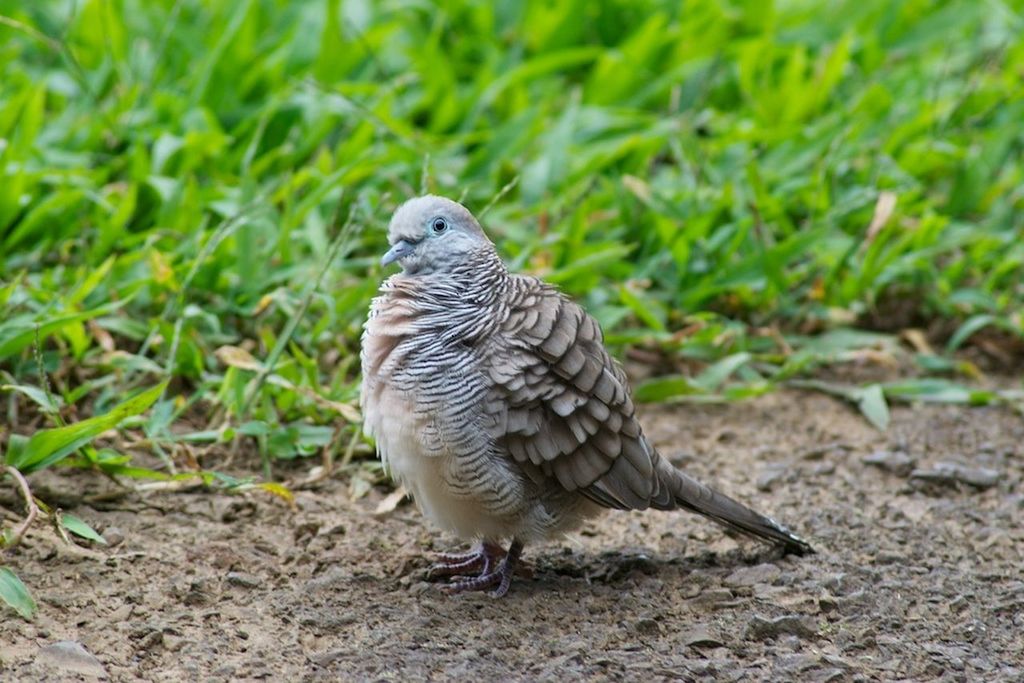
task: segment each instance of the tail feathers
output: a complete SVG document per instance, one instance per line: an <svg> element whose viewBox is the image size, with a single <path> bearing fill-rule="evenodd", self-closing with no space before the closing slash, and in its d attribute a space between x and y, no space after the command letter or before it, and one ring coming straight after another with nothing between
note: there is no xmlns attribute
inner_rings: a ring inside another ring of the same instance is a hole
<svg viewBox="0 0 1024 683"><path fill-rule="evenodd" d="M658 463L657 476L663 489L655 498L653 506L662 509L684 508L703 515L725 526L759 539L782 545L787 553L802 555L814 553L813 548L806 542L772 519L753 510L727 496L704 485L671 466L664 460Z"/></svg>

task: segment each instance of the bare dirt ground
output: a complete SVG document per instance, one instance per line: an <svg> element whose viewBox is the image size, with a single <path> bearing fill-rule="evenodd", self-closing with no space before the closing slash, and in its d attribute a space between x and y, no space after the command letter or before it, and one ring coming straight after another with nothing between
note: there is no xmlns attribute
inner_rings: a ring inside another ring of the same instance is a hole
<svg viewBox="0 0 1024 683"><path fill-rule="evenodd" d="M40 530L9 560L36 595L41 611L31 624L5 610L0 618L0 679L7 680L376 680L577 680L1001 680L1024 680L1024 420L1001 408L897 407L889 433L879 434L845 405L820 395L785 392L735 406L652 406L643 411L646 429L663 453L684 469L784 521L815 544L819 553L806 558L783 558L772 548L727 536L713 524L686 513L611 513L565 542L526 549L534 577L519 578L502 601L478 593L450 597L422 579L432 551L451 550L458 544L432 530L409 504L382 518L369 513L387 491L348 504L343 481L327 480L319 490L298 492L294 511L269 495L154 494L73 511L106 533L117 544L94 552L56 545ZM110 483L83 472L63 472L33 481L54 490L104 489ZM76 640L88 653L58 655L52 644Z"/></svg>

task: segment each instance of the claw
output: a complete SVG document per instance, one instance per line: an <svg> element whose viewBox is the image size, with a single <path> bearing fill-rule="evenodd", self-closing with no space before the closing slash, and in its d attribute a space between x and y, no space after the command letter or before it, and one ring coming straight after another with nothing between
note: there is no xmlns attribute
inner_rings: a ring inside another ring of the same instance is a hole
<svg viewBox="0 0 1024 683"><path fill-rule="evenodd" d="M493 598L500 598L508 592L523 546L519 541L513 540L507 554L502 558L492 572L489 563L482 572L476 577L458 579L451 582L446 588L447 592L454 593L485 590L494 587L490 593Z"/></svg>
<svg viewBox="0 0 1024 683"><path fill-rule="evenodd" d="M443 553L438 556L439 562L430 567L427 574L428 580L444 577L463 577L472 576L475 572L479 575L491 573L497 559L505 556L505 551L499 546L486 542L481 542L468 553Z"/></svg>

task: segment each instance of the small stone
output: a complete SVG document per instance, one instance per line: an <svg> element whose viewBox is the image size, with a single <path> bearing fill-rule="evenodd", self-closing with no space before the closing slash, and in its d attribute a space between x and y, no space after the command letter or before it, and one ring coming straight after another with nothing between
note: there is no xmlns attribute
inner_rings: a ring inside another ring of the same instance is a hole
<svg viewBox="0 0 1024 683"><path fill-rule="evenodd" d="M307 657L310 661L318 666L326 668L338 660L347 658L350 654L350 651L345 649L336 649L313 653Z"/></svg>
<svg viewBox="0 0 1024 683"><path fill-rule="evenodd" d="M759 584L771 584L781 575L781 571L779 567L770 563L761 564L749 567L741 567L725 578L724 583L731 586L753 586Z"/></svg>
<svg viewBox="0 0 1024 683"><path fill-rule="evenodd" d="M657 621L651 618L642 618L636 621L635 626L637 632L644 635L659 635L661 632L661 628Z"/></svg>
<svg viewBox="0 0 1024 683"><path fill-rule="evenodd" d="M960 483L966 484L979 489L986 489L995 486L999 481L1002 475L999 471L987 468L978 467L976 468L953 462L938 462L930 469L916 469L911 472L910 477L917 480L948 486L955 486Z"/></svg>
<svg viewBox="0 0 1024 683"><path fill-rule="evenodd" d="M840 450L845 451L851 448L849 444L842 442L834 441L813 446L802 451L798 456L804 460L819 460L831 452Z"/></svg>
<svg viewBox="0 0 1024 683"><path fill-rule="evenodd" d="M35 662L70 674L76 674L88 677L107 679L108 675L104 665L80 643L76 641L59 641L42 647L36 655Z"/></svg>
<svg viewBox="0 0 1024 683"><path fill-rule="evenodd" d="M259 579L249 574L233 571L227 573L225 579L228 584L244 588L257 588L260 584Z"/></svg>
<svg viewBox="0 0 1024 683"><path fill-rule="evenodd" d="M913 470L916 460L903 451L895 450L897 451L880 450L864 457L862 460L863 464L874 466L899 476L908 476Z"/></svg>
<svg viewBox="0 0 1024 683"><path fill-rule="evenodd" d="M792 635L801 638L810 638L816 635L816 629L812 621L807 617L796 615L788 615L773 619L769 619L759 616L755 616L748 622L745 633L746 638L761 640L778 637L782 635Z"/></svg>
<svg viewBox="0 0 1024 683"><path fill-rule="evenodd" d="M836 610L838 607L838 603L835 597L827 593L823 593L818 599L818 606L821 611L827 613Z"/></svg>
<svg viewBox="0 0 1024 683"><path fill-rule="evenodd" d="M702 607L709 607L713 608L726 607L733 604L734 595L729 589L722 588L704 590L690 601L695 605Z"/></svg>
<svg viewBox="0 0 1024 683"><path fill-rule="evenodd" d="M767 465L763 468L756 481L756 485L757 489L763 492L771 492L777 485L783 481L789 469L787 465L783 463L773 463Z"/></svg>
<svg viewBox="0 0 1024 683"><path fill-rule="evenodd" d="M836 468L836 464L830 461L826 461L816 464L811 471L812 474L816 476L826 476L834 474Z"/></svg>
<svg viewBox="0 0 1024 683"><path fill-rule="evenodd" d="M139 641L137 648L140 651L148 651L163 644L163 632L160 630L152 630Z"/></svg>
<svg viewBox="0 0 1024 683"><path fill-rule="evenodd" d="M828 668L824 669L818 669L809 673L807 680L813 683L840 683L848 679L848 674L844 670L837 668Z"/></svg>
<svg viewBox="0 0 1024 683"><path fill-rule="evenodd" d="M775 657L773 670L776 674L784 672L788 674L788 678L796 679L805 677L796 675L818 666L819 659L812 654L802 653L790 653L780 652Z"/></svg>
<svg viewBox="0 0 1024 683"><path fill-rule="evenodd" d="M350 572L341 567L331 567L325 572L310 579L306 583L306 590L311 593L315 594L317 593L332 592L339 589L344 589L347 583L351 580L352 576Z"/></svg>
<svg viewBox="0 0 1024 683"><path fill-rule="evenodd" d="M701 625L697 625L681 634L682 642L691 647L708 647L712 648L724 646L723 640L712 634L708 627Z"/></svg>
<svg viewBox="0 0 1024 683"><path fill-rule="evenodd" d="M103 530L102 534L107 543L108 547L114 548L124 542L125 538L124 532L118 527L114 526L110 526Z"/></svg>

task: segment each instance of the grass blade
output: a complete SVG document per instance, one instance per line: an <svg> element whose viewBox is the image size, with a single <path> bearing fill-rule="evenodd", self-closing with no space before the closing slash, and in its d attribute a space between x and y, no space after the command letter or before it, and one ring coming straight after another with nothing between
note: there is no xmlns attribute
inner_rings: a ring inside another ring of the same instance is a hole
<svg viewBox="0 0 1024 683"><path fill-rule="evenodd" d="M0 599L13 608L26 620L32 619L37 610L37 605L25 585L15 573L9 567L0 567Z"/></svg>

